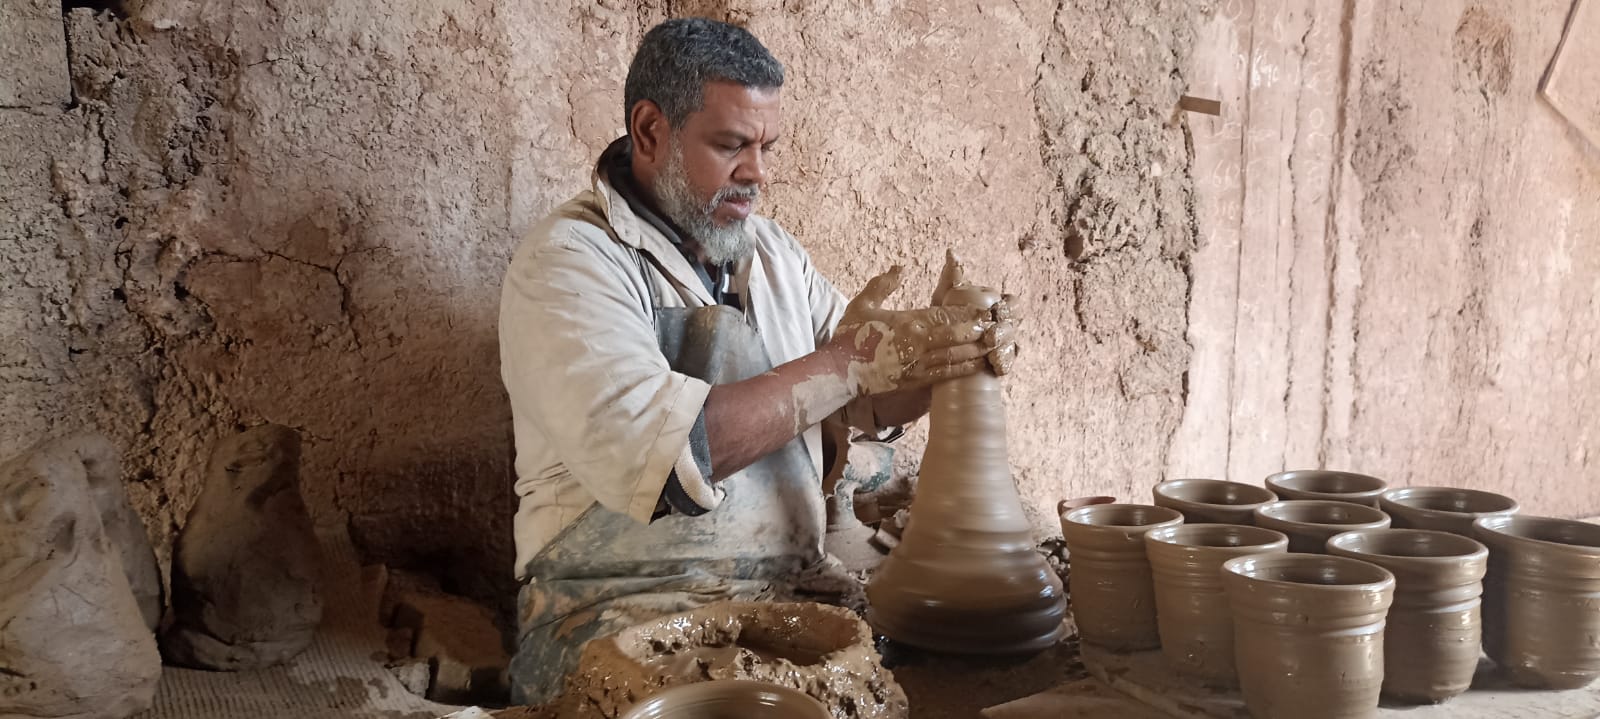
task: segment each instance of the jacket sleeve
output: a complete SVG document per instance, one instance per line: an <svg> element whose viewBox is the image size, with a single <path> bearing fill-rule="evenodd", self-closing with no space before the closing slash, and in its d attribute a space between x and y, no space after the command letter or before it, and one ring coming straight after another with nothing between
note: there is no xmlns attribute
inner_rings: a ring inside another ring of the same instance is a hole
<svg viewBox="0 0 1600 719"><path fill-rule="evenodd" d="M545 435L565 469L605 507L646 523L655 514L670 476L695 471L697 464L689 440L704 406L710 385L698 379L672 371L658 346L650 300L640 294L620 253L594 246L568 222L534 230L550 234L547 242L526 246L513 261L502 293L500 332L503 377L512 405ZM701 503L714 505L719 497L703 498Z"/></svg>

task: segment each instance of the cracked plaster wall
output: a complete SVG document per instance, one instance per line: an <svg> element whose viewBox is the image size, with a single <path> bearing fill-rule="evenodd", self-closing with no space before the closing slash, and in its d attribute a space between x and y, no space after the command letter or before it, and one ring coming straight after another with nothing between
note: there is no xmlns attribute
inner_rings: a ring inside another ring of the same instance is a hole
<svg viewBox="0 0 1600 719"><path fill-rule="evenodd" d="M1028 333L1023 372L1008 384L1014 470L1041 534L1056 532L1050 505L1061 496L1102 493L1138 496L1159 476L1183 405L1188 258L1194 237L1187 128L1174 109L1192 36L1189 5L1179 0L660 2L401 1L379 7L325 0L143 0L113 13L76 9L67 18L72 96L1 111L0 374L0 456L50 434L102 430L124 447L130 493L164 552L198 492L206 453L218 434L265 420L290 425L306 436L303 488L319 522L346 522L372 559L453 569L467 591L489 591L509 577L508 414L498 377L494 321L501 273L522 230L585 183L591 161L620 130L620 82L643 29L669 15L702 14L747 23L787 64L786 137L766 209L792 230L847 294L895 261L913 269L903 301L921 302L948 244L965 252L982 277L1024 297ZM909 466L921 452L916 431L900 453Z"/></svg>
<svg viewBox="0 0 1600 719"><path fill-rule="evenodd" d="M1529 512L1566 517L1600 515L1600 488L1587 477L1600 442L1596 272L1600 272L1600 154L1536 93L1573 4L1570 0L1267 2L1231 0L1200 21L1190 74L1196 90L1224 100L1224 117L1194 121L1199 242L1189 332L1194 349L1189 402L1169 460L1170 473L1254 481L1283 468L1333 466L1376 474L1397 485L1452 485L1494 490L1514 496ZM1590 75L1592 94L1600 94L1600 76Z"/></svg>

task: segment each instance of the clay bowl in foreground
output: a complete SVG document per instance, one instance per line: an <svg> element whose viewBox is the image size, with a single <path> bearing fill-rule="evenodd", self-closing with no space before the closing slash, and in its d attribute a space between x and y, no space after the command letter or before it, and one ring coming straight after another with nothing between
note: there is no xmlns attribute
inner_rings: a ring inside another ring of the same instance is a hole
<svg viewBox="0 0 1600 719"><path fill-rule="evenodd" d="M1600 673L1600 614L1595 605L1600 593L1600 526L1581 521L1509 515L1478 519L1474 524L1478 538L1489 547L1489 566L1483 599L1484 645L1489 657L1505 670L1515 684L1528 688L1573 689L1589 685Z"/></svg>
<svg viewBox="0 0 1600 719"><path fill-rule="evenodd" d="M1257 717L1295 717L1299 719L1353 719L1375 717L1384 673L1383 654L1384 620L1393 598L1395 579L1385 568L1351 558L1290 553L1246 556L1226 561L1222 578L1233 614L1238 672L1244 697L1251 714Z"/></svg>
<svg viewBox="0 0 1600 719"><path fill-rule="evenodd" d="M1493 516L1506 516L1516 514L1520 508L1516 501L1503 495L1477 490L1442 487L1407 487L1389 490L1381 495L1379 507L1392 518L1395 527L1445 531L1470 537L1475 536L1473 523L1476 519Z"/></svg>
<svg viewBox="0 0 1600 719"><path fill-rule="evenodd" d="M714 680L672 687L649 696L622 715L622 719L831 719L831 715L820 702L796 690L765 682L742 680Z"/></svg>
<svg viewBox="0 0 1600 719"><path fill-rule="evenodd" d="M1354 530L1386 528L1390 526L1390 518L1380 510L1346 502L1322 500L1286 500L1265 505L1255 510L1255 522L1257 526L1277 530L1289 536L1289 552L1308 553L1325 553L1327 541L1335 535Z"/></svg>
<svg viewBox="0 0 1600 719"><path fill-rule="evenodd" d="M1385 667L1383 694L1403 702L1438 703L1465 692L1472 683L1481 647L1481 623L1480 600L1489 552L1480 542L1456 534L1430 530L1394 529L1369 529L1342 533L1327 541L1327 553L1371 562L1390 571L1396 578L1394 600L1388 614L1384 645Z"/></svg>
<svg viewBox="0 0 1600 719"><path fill-rule="evenodd" d="M1177 479L1159 483L1151 490L1156 506L1168 507L1180 511L1188 523L1252 524L1252 512L1258 507L1277 500L1276 495L1264 488L1236 482L1207 479Z"/></svg>
<svg viewBox="0 0 1600 719"><path fill-rule="evenodd" d="M1374 507L1378 506L1379 497L1388 487L1387 483L1378 478L1358 473L1329 470L1295 470L1277 473L1266 478L1265 485L1280 498L1286 500L1319 500L1342 501Z"/></svg>

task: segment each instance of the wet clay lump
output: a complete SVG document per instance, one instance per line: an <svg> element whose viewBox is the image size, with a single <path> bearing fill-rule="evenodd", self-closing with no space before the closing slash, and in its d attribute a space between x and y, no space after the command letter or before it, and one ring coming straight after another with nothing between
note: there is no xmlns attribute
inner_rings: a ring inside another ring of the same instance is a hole
<svg viewBox="0 0 1600 719"><path fill-rule="evenodd" d="M1041 650L1055 644L1064 633L1065 601L1060 580L1039 554L1009 470L1004 403L1000 378L987 369L971 376L942 383L933 388L929 437L909 524L898 545L873 576L867 588L869 624L895 641L926 649L960 653L1011 653ZM1000 298L996 292L960 284L945 295L944 304L990 307Z"/></svg>
<svg viewBox="0 0 1600 719"><path fill-rule="evenodd" d="M1238 683L1234 657L1233 621L1222 581L1222 565L1229 559L1254 554L1280 554L1287 551L1288 538L1280 532L1251 526L1215 524L1187 524L1151 530L1145 534L1146 550L1152 570L1161 648L1168 661L1181 672L1216 686L1229 687Z"/></svg>
<svg viewBox="0 0 1600 719"><path fill-rule="evenodd" d="M1489 553L1481 543L1455 534L1427 530L1373 529L1342 533L1328 541L1328 553L1370 562L1389 570L1396 580L1394 599L1388 614L1384 645L1385 669L1382 694L1405 702L1438 703L1468 690L1478 663L1481 633L1480 598Z"/></svg>
<svg viewBox="0 0 1600 719"><path fill-rule="evenodd" d="M584 646L577 669L569 678L557 714L565 719L614 719L636 704L666 688L714 680L749 680L772 683L800 691L819 701L835 719L899 719L908 713L906 696L873 649L871 629L847 609L813 603L721 602L685 612L657 618L591 641Z"/></svg>
<svg viewBox="0 0 1600 719"><path fill-rule="evenodd" d="M1483 602L1484 643L1487 654L1520 686L1532 688L1571 689L1589 685L1600 672L1600 556L1600 526L1578 521L1524 516L1503 516L1479 519L1475 525L1478 537L1489 549L1489 565Z"/></svg>
<svg viewBox="0 0 1600 719"><path fill-rule="evenodd" d="M1207 479L1178 479L1159 483L1152 490L1154 505L1172 508L1182 513L1186 521L1193 523L1253 524L1253 510L1278 499L1273 493L1261 487L1235 482Z"/></svg>
<svg viewBox="0 0 1600 719"><path fill-rule="evenodd" d="M1160 643L1153 581L1144 538L1146 531L1181 525L1184 518L1174 509L1147 505L1104 504L1084 507L1069 512L1061 519L1070 569L1068 577L1071 605L1082 640L1115 651L1131 651L1156 648Z"/></svg>
<svg viewBox="0 0 1600 719"><path fill-rule="evenodd" d="M1392 518L1394 528L1424 529L1450 532L1471 537L1475 536L1473 523L1476 519L1492 516L1509 516L1517 513L1520 508L1516 501L1503 495L1477 490L1442 487L1406 487L1388 490L1380 496L1379 507Z"/></svg>
<svg viewBox="0 0 1600 719"><path fill-rule="evenodd" d="M1377 565L1342 557L1290 553L1241 557L1224 563L1224 582L1234 614L1237 670L1247 707L1254 717L1309 719L1365 719L1376 716L1384 668L1384 627L1395 584L1392 574Z"/></svg>
<svg viewBox="0 0 1600 719"><path fill-rule="evenodd" d="M1265 505L1256 510L1256 525L1282 532L1289 536L1289 551L1303 553L1324 553L1327 540L1338 534L1351 530L1386 528L1390 526L1390 518L1381 511L1366 506L1337 501L1315 500L1288 500Z"/></svg>
<svg viewBox="0 0 1600 719"><path fill-rule="evenodd" d="M1357 473L1331 470L1293 470L1270 475L1265 481L1266 487L1283 500L1319 500L1342 501L1378 508L1379 497L1388 487L1387 483L1379 478Z"/></svg>

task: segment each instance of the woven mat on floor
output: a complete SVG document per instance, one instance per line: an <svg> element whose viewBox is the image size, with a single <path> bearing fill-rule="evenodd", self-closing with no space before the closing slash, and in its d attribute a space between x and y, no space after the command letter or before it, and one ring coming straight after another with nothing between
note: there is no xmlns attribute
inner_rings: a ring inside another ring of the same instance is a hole
<svg viewBox="0 0 1600 719"><path fill-rule="evenodd" d="M209 672L165 666L152 709L134 716L140 719L432 719L460 708L431 702L409 692L383 664L385 631L377 620L382 584L369 577L366 581L348 536L342 530L319 532L326 558L324 581L324 622L314 642L304 653L286 665L250 672Z"/></svg>

